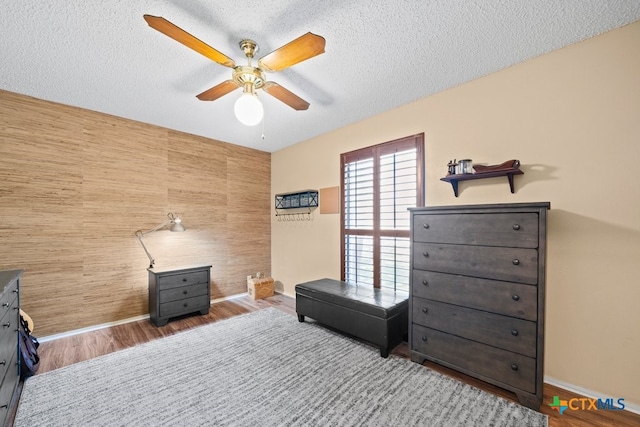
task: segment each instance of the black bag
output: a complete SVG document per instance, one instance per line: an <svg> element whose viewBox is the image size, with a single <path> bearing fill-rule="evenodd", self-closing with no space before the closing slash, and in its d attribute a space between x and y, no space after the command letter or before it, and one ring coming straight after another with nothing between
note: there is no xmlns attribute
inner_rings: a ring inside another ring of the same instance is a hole
<svg viewBox="0 0 640 427"><path fill-rule="evenodd" d="M20 314L20 323L18 331L19 336L20 364L20 378L23 380L35 374L39 367L40 358L37 353L37 349L39 345L38 339L32 336L27 322Z"/></svg>

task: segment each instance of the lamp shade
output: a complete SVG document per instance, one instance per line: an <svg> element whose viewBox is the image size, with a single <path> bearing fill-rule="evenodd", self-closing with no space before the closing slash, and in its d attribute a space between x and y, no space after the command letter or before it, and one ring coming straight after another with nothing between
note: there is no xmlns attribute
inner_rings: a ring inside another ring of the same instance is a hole
<svg viewBox="0 0 640 427"><path fill-rule="evenodd" d="M262 104L254 93L246 92L235 102L234 111L237 118L242 124L249 126L255 126L262 120L264 113Z"/></svg>
<svg viewBox="0 0 640 427"><path fill-rule="evenodd" d="M180 218L176 216L172 221L172 225L170 229L171 232L181 232L185 231L185 227L182 225L181 220Z"/></svg>

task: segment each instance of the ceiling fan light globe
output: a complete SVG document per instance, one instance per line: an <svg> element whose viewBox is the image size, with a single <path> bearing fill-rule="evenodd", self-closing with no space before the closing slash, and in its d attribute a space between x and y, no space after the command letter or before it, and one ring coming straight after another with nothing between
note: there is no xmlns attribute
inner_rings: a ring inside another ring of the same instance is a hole
<svg viewBox="0 0 640 427"><path fill-rule="evenodd" d="M234 109L236 117L241 123L247 126L255 126L262 120L264 113L262 104L258 99L256 95L249 93L245 93L235 102Z"/></svg>

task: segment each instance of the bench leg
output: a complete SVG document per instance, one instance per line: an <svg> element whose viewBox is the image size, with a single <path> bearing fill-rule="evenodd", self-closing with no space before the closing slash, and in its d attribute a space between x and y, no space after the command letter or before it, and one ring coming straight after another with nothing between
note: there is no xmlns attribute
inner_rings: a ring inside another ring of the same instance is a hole
<svg viewBox="0 0 640 427"><path fill-rule="evenodd" d="M381 346L380 349L380 356L384 358L388 358L389 354L389 348L386 346Z"/></svg>
<svg viewBox="0 0 640 427"><path fill-rule="evenodd" d="M298 317L298 321L300 322L304 322L305 316L303 315L298 314L297 317Z"/></svg>

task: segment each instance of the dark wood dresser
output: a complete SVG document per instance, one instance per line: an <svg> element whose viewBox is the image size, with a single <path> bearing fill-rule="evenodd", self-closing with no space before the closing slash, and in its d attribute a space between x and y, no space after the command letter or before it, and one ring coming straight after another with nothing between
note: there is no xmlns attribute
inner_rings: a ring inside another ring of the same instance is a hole
<svg viewBox="0 0 640 427"><path fill-rule="evenodd" d="M548 202L507 204L448 206L411 209L411 292L409 310L409 343L412 361L419 363L430 360L514 392L523 405L537 410L542 401L544 341L546 232Z"/></svg>
<svg viewBox="0 0 640 427"><path fill-rule="evenodd" d="M207 314L210 306L210 273L211 265L174 269L147 269L149 273L149 309L151 322L157 326L165 326L170 318L192 313L198 311L202 314Z"/></svg>
<svg viewBox="0 0 640 427"><path fill-rule="evenodd" d="M19 290L23 270L0 271L0 393L0 425L5 425L6 418L11 405L14 392L19 380L18 326L19 322Z"/></svg>

